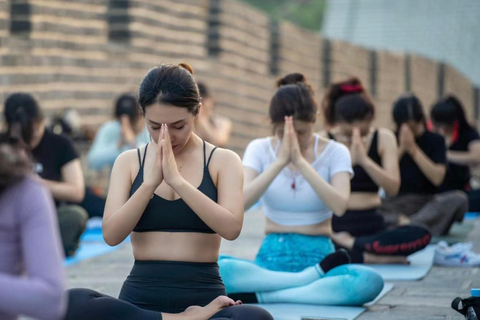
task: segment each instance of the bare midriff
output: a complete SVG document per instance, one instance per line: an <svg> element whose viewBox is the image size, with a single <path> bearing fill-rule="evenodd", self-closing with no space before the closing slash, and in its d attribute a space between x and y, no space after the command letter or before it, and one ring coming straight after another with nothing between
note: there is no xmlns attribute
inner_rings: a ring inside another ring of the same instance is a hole
<svg viewBox="0 0 480 320"><path fill-rule="evenodd" d="M188 232L132 232L131 236L134 258L137 260L149 260L172 261L195 262L213 263L218 260L221 237L217 234L212 234Z"/></svg>
<svg viewBox="0 0 480 320"><path fill-rule="evenodd" d="M348 204L348 210L363 210L370 209L378 207L381 203L381 199L379 193L369 192L352 192Z"/></svg>
<svg viewBox="0 0 480 320"><path fill-rule="evenodd" d="M320 223L310 225L290 226L280 225L267 218L266 219L266 225L265 230L266 234L275 233L292 233L308 235L315 236L323 236L330 237L332 233L331 220L332 219L328 219Z"/></svg>

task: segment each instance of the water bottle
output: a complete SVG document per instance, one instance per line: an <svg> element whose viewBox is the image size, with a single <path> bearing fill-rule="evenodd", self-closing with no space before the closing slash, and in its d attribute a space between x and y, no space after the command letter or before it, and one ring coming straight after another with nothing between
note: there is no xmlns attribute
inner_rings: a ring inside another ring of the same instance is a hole
<svg viewBox="0 0 480 320"><path fill-rule="evenodd" d="M478 318L473 306L469 306L467 310L466 320L478 320ZM472 298L476 298L480 299L480 289L471 289L471 294Z"/></svg>

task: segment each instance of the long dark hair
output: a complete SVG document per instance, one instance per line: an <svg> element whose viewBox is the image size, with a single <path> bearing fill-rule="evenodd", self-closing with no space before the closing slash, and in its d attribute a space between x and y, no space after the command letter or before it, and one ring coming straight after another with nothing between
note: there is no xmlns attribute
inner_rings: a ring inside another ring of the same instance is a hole
<svg viewBox="0 0 480 320"><path fill-rule="evenodd" d="M412 93L406 93L398 98L393 104L392 115L397 128L397 132L399 131L401 126L405 123L411 120L424 123L426 118L424 113L422 104L420 100Z"/></svg>
<svg viewBox="0 0 480 320"><path fill-rule="evenodd" d="M312 88L307 82L305 77L299 73L293 73L285 76L277 81L277 86L278 88L271 100L269 111L270 119L272 124L276 125L284 122L285 116L292 116L294 120L298 120L315 123L318 106Z"/></svg>
<svg viewBox="0 0 480 320"><path fill-rule="evenodd" d="M431 116L432 120L436 123L442 124L453 127L458 122L458 128L459 132L463 132L469 130L473 128L468 122L466 118L465 112L462 104L458 98L452 95L449 95L434 104L431 111Z"/></svg>
<svg viewBox="0 0 480 320"><path fill-rule="evenodd" d="M145 108L156 103L160 103L177 107L186 107L188 111L194 115L198 114L199 107L201 99L197 85L193 77L193 70L191 66L185 63L177 65L169 64L162 64L151 69L143 79L140 84L138 95L138 100L143 113L145 113Z"/></svg>
<svg viewBox="0 0 480 320"><path fill-rule="evenodd" d="M17 139L4 134L5 135L0 136L0 194L14 184L21 181L31 170L30 162L25 151L22 146L22 143Z"/></svg>
<svg viewBox="0 0 480 320"><path fill-rule="evenodd" d="M347 80L331 84L328 89L326 94L322 102L322 107L324 115L325 121L328 125L333 125L339 122L344 122L351 123L355 121L370 120L374 118L375 111L373 103L371 99L368 95L359 79L355 77L352 77Z"/></svg>
<svg viewBox="0 0 480 320"><path fill-rule="evenodd" d="M33 137L34 125L42 120L43 120L43 115L37 102L33 96L27 93L14 93L6 98L4 110L4 115L7 125L7 136L11 137L15 136L17 139L21 139L24 144L29 145Z"/></svg>

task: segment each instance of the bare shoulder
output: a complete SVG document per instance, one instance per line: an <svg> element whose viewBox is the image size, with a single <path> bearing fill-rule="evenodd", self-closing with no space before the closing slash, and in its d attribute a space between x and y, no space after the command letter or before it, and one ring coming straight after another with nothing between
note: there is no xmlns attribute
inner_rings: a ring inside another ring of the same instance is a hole
<svg viewBox="0 0 480 320"><path fill-rule="evenodd" d="M211 162L212 165L217 166L224 166L228 163L228 167L236 163L240 163L241 166L241 160L238 154L231 150L223 148L217 147L212 155Z"/></svg>
<svg viewBox="0 0 480 320"><path fill-rule="evenodd" d="M389 150L391 151L396 149L397 145L397 143L395 135L392 131L386 128L380 128L378 129L379 143L379 148L381 151L384 150Z"/></svg>
<svg viewBox="0 0 480 320"><path fill-rule="evenodd" d="M394 133L389 129L385 128L380 128L378 129L379 137L381 142L387 144L394 142L396 142L396 138Z"/></svg>
<svg viewBox="0 0 480 320"><path fill-rule="evenodd" d="M119 174L123 173L124 174L128 173L131 177L131 173L138 171L140 166L138 157L138 153L136 149L128 150L120 154L115 161L112 171L112 173Z"/></svg>

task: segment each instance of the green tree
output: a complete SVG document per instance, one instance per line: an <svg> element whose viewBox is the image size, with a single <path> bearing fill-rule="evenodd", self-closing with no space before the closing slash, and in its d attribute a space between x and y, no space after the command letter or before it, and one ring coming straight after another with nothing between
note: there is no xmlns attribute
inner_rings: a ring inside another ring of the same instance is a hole
<svg viewBox="0 0 480 320"><path fill-rule="evenodd" d="M264 11L272 17L280 19L285 19L305 28L315 31L320 31L322 24L323 16L326 5L326 0L242 0Z"/></svg>

